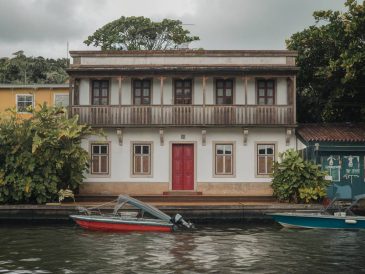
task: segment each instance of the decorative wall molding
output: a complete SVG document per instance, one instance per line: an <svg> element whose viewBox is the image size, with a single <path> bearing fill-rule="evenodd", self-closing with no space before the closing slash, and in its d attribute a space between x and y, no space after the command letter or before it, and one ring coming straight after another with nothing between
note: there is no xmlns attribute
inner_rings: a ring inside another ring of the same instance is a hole
<svg viewBox="0 0 365 274"><path fill-rule="evenodd" d="M160 145L163 146L164 144L164 129L161 128L159 131L160 139Z"/></svg>
<svg viewBox="0 0 365 274"><path fill-rule="evenodd" d="M247 145L248 135L249 131L248 128L244 128L243 131L243 145L246 146Z"/></svg>
<svg viewBox="0 0 365 274"><path fill-rule="evenodd" d="M286 146L289 146L290 144L290 140L292 136L294 133L294 129L290 128L287 128L286 131L286 139L285 137L286 142Z"/></svg>
<svg viewBox="0 0 365 274"><path fill-rule="evenodd" d="M123 130L120 128L119 127L116 131L116 132L118 139L119 145L122 146L123 144Z"/></svg>
<svg viewBox="0 0 365 274"><path fill-rule="evenodd" d="M202 146L205 146L206 144L206 132L207 134L206 130L202 130Z"/></svg>

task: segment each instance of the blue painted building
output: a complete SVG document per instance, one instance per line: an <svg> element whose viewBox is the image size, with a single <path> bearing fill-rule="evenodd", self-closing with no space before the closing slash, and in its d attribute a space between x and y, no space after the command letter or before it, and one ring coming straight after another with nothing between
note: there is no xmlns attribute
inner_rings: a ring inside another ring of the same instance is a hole
<svg viewBox="0 0 365 274"><path fill-rule="evenodd" d="M322 169L327 171L332 181L331 185L328 189L328 195L331 199L335 196L342 198L351 198L356 195L365 193L365 179L364 175L365 163L365 124L356 124L344 123L342 124L302 124L297 128L298 148L305 159L313 161L322 166Z"/></svg>

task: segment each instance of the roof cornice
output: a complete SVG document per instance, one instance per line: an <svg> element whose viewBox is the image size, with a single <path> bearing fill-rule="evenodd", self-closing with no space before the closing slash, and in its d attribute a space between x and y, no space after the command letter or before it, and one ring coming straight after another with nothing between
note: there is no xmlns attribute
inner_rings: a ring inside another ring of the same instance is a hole
<svg viewBox="0 0 365 274"><path fill-rule="evenodd" d="M132 57L130 56L141 57L153 56L157 57L164 56L164 57L169 56L198 57L201 56L224 57L263 57L267 56L274 57L295 57L299 55L296 51L282 50L145 50L133 51L125 50L127 51L117 50L111 50L109 51L70 51L71 57L85 57L89 56L96 57L121 57L125 56Z"/></svg>

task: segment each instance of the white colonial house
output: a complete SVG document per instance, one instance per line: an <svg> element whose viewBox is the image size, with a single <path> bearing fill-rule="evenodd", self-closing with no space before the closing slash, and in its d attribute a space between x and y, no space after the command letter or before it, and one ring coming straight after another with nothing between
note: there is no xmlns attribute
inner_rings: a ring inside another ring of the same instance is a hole
<svg viewBox="0 0 365 274"><path fill-rule="evenodd" d="M297 68L295 64L296 52L289 51L259 50L248 51L234 50L170 50L166 51L70 51L74 63L68 71L70 78L70 99L71 115L79 115L79 121L104 130L106 137L92 136L83 142L83 147L89 151L91 160L90 169L84 184L80 190L81 194L112 195L122 193L138 195L185 192L207 195L271 195L270 178L273 163L280 152L296 146L294 130L296 126L295 92Z"/></svg>

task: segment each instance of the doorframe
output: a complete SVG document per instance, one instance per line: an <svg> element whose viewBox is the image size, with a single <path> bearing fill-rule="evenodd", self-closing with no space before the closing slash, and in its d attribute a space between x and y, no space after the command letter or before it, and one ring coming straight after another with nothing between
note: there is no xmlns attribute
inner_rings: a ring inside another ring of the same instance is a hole
<svg viewBox="0 0 365 274"><path fill-rule="evenodd" d="M197 141L170 141L169 144L169 191L180 192L196 192L197 190ZM173 190L172 187L172 148L175 143L176 145L183 144L189 144L193 145L194 155L194 185L193 190Z"/></svg>

